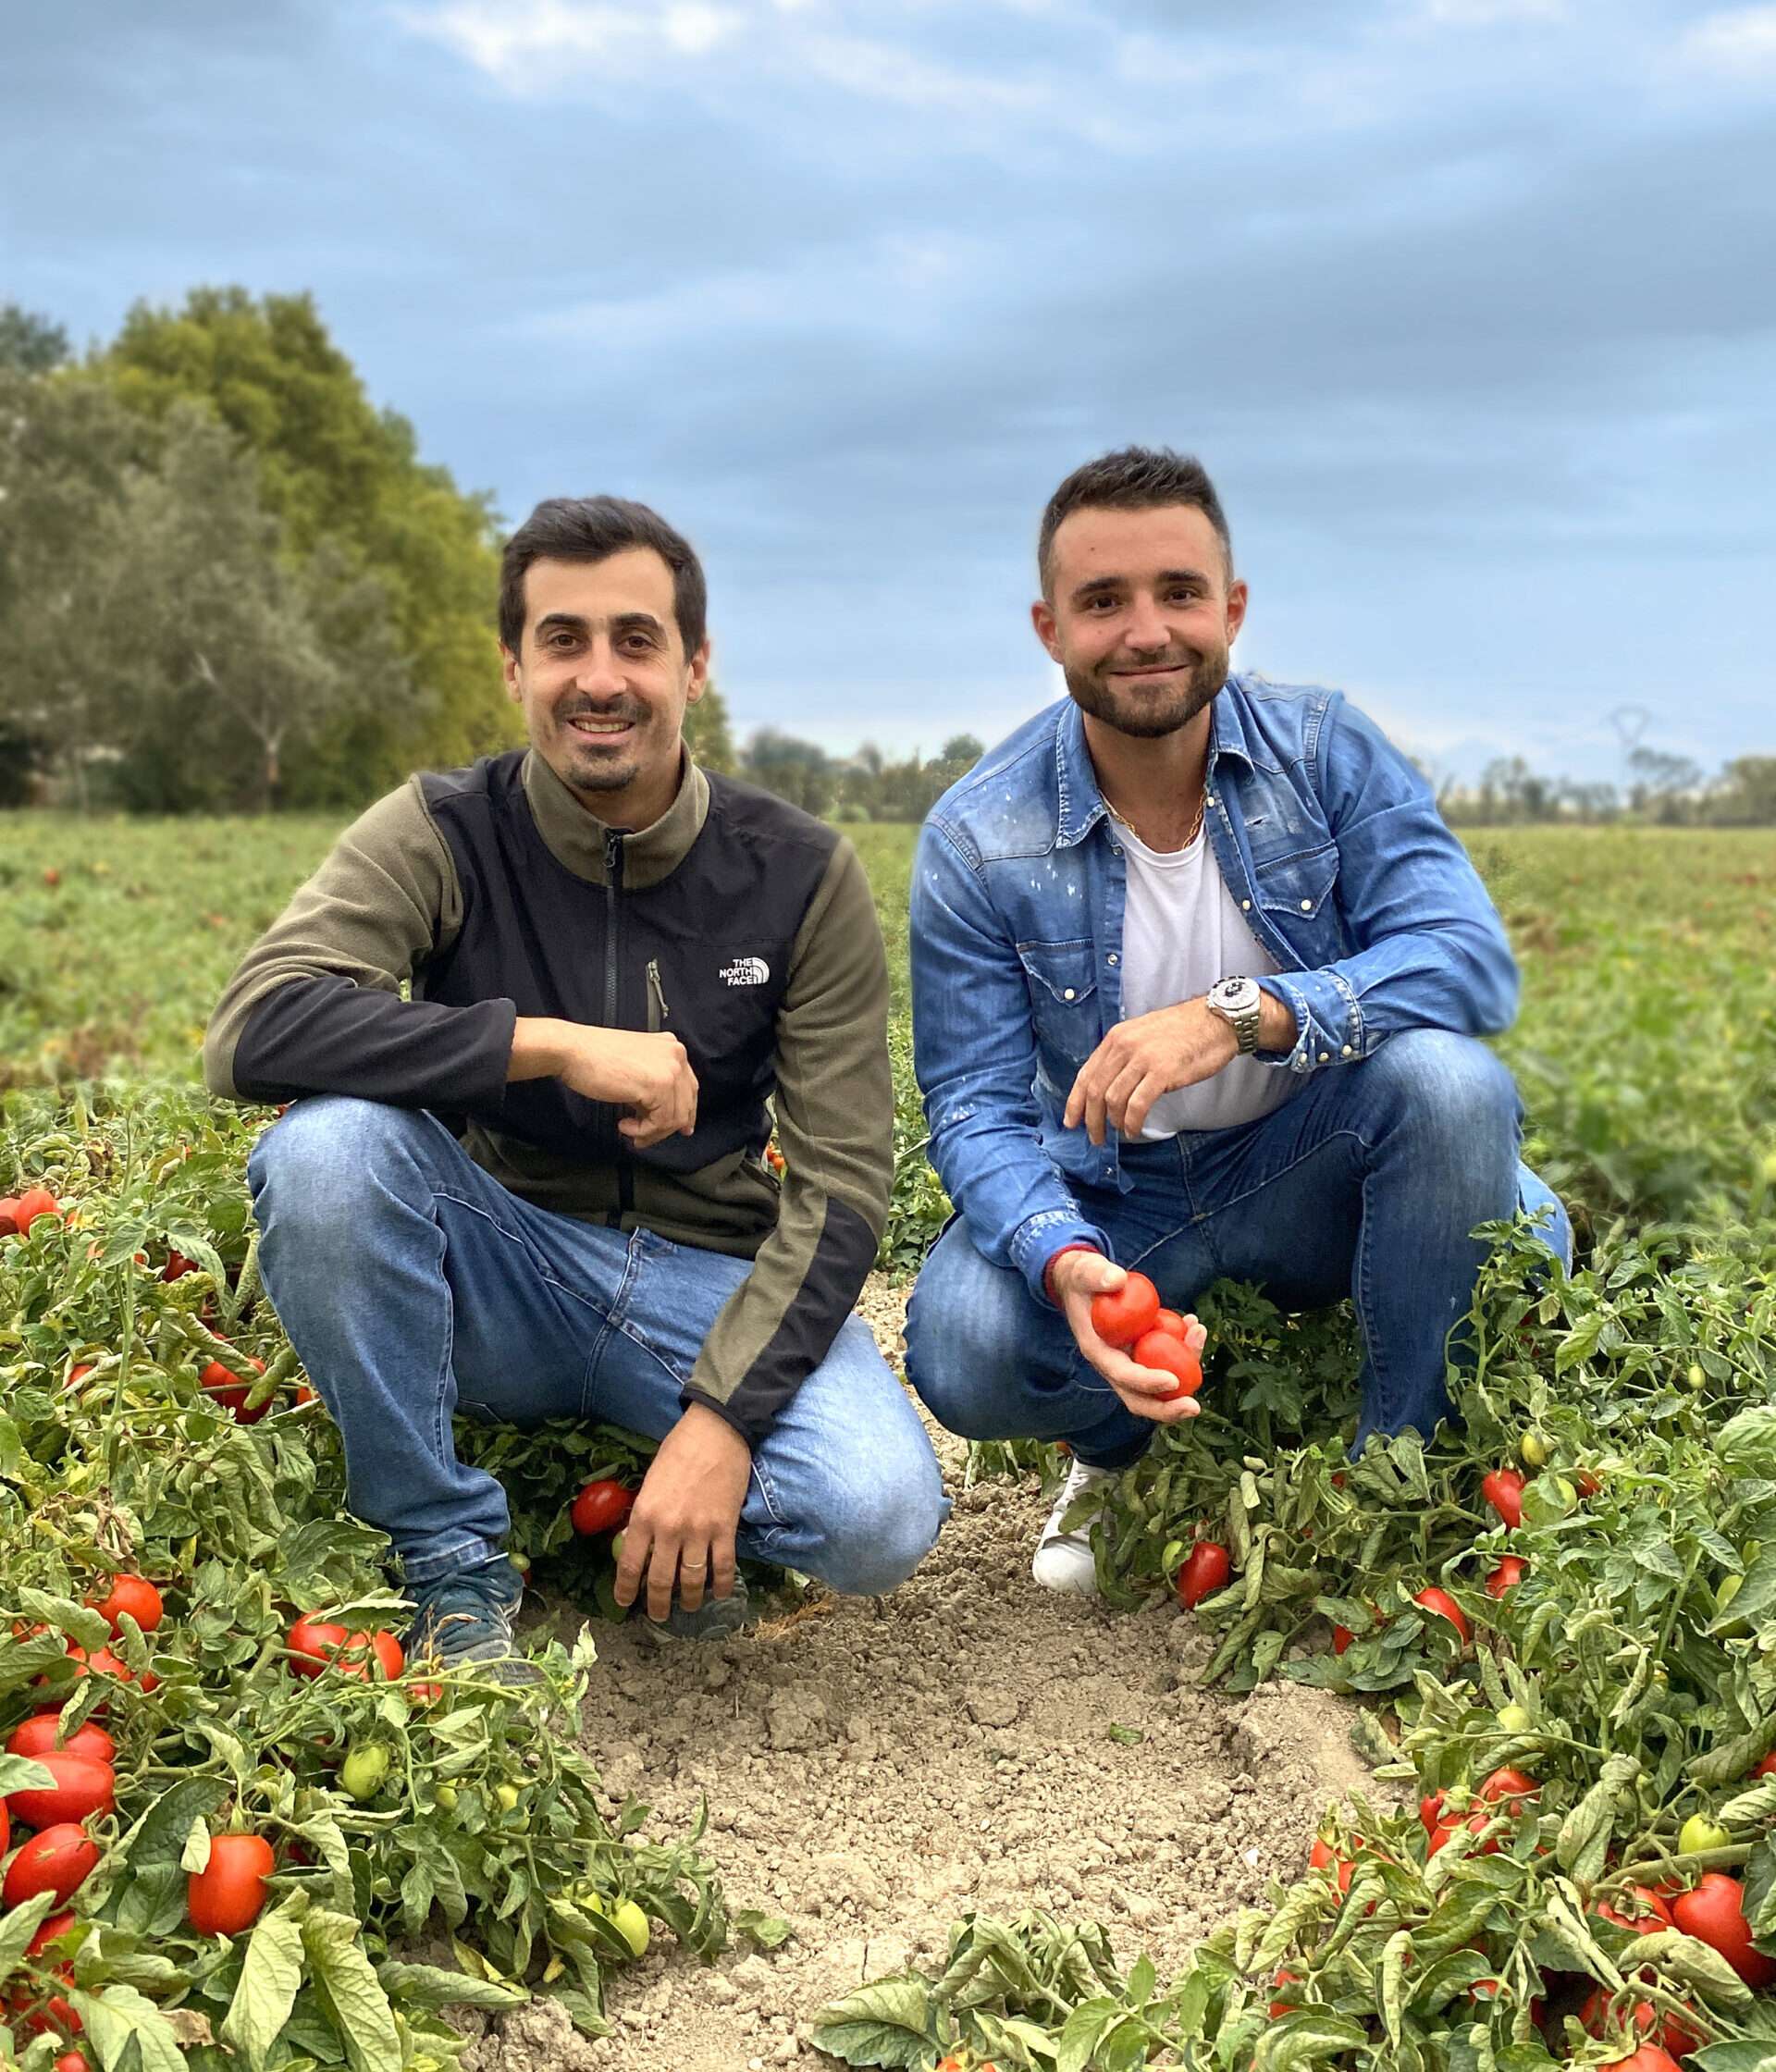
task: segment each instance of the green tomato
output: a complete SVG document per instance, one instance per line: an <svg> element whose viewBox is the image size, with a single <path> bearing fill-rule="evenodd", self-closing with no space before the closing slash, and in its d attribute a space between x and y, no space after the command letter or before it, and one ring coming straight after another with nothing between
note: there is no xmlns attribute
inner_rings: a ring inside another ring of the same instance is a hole
<svg viewBox="0 0 1776 2072"><path fill-rule="evenodd" d="M623 1938L635 1956L639 1957L647 1952L650 1940L650 1928L646 1915L634 1900L625 1900L619 1904L609 1915L612 1925Z"/></svg>
<svg viewBox="0 0 1776 2072"><path fill-rule="evenodd" d="M1527 1466L1538 1469L1546 1463L1548 1453L1547 1442L1538 1431L1532 1429L1523 1435L1520 1444L1522 1457Z"/></svg>
<svg viewBox="0 0 1776 2072"><path fill-rule="evenodd" d="M454 1810L458 1803L458 1793L455 1786L448 1782L440 1782L434 1789L434 1801L438 1807L448 1812Z"/></svg>
<svg viewBox="0 0 1776 2072"><path fill-rule="evenodd" d="M389 1769L390 1752L385 1745L370 1745L356 1748L349 1754L341 1769L340 1781L345 1791L354 1799L364 1801L373 1797L380 1787Z"/></svg>
<svg viewBox="0 0 1776 2072"><path fill-rule="evenodd" d="M510 1812L517 1807L520 1795L518 1788L509 1783L502 1783L497 1787L494 1796L499 1806L504 1811Z"/></svg>
<svg viewBox="0 0 1776 2072"><path fill-rule="evenodd" d="M1731 1845L1732 1836L1729 1831L1703 1815L1697 1814L1687 1818L1679 1833L1679 1853L1688 1854L1725 1847Z"/></svg>
<svg viewBox="0 0 1776 2072"><path fill-rule="evenodd" d="M575 1891L575 1904L584 1911L598 1916L603 1916L606 1911L601 1896L596 1889L588 1887Z"/></svg>
<svg viewBox="0 0 1776 2072"><path fill-rule="evenodd" d="M1694 1363L1689 1365L1687 1378L1689 1388L1694 1391L1701 1391L1706 1386L1706 1374L1700 1363Z"/></svg>
<svg viewBox="0 0 1776 2072"><path fill-rule="evenodd" d="M1511 1703L1499 1709L1496 1715L1497 1722L1504 1732L1515 1735L1526 1733L1533 1730L1534 1722L1529 1711L1522 1705Z"/></svg>

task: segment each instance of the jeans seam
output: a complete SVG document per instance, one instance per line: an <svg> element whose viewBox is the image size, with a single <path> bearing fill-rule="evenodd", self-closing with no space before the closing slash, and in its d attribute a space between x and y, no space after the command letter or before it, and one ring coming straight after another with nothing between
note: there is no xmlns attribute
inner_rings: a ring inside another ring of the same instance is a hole
<svg viewBox="0 0 1776 2072"><path fill-rule="evenodd" d="M1220 1216L1259 1194L1323 1150L1343 1138L1352 1138L1367 1154L1374 1149L1363 1138L1360 1130L1350 1127L1341 1127L1333 1130L1270 1173L1261 1181L1219 1203L1203 1220L1211 1225ZM1364 1176L1365 1210L1367 1179Z"/></svg>

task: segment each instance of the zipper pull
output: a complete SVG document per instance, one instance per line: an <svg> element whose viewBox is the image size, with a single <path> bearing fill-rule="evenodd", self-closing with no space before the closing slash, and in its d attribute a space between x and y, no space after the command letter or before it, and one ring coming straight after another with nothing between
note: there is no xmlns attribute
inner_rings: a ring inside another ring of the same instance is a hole
<svg viewBox="0 0 1776 2072"><path fill-rule="evenodd" d="M612 884L621 884L623 878L623 835L620 831L606 829L604 843L604 857L609 879Z"/></svg>
<svg viewBox="0 0 1776 2072"><path fill-rule="evenodd" d="M665 1029L669 1020L669 1009L664 998L658 961L650 958L646 966L649 1005L648 1019L649 1032L660 1033Z"/></svg>

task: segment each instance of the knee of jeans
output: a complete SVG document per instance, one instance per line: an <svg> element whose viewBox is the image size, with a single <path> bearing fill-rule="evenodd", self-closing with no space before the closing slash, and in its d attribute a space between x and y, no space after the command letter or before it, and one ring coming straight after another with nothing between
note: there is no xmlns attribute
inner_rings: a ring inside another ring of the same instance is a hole
<svg viewBox="0 0 1776 2072"><path fill-rule="evenodd" d="M263 1226L273 1214L280 1224L335 1229L361 1223L365 1209L365 1179L387 1164L388 1153L413 1142L416 1131L431 1126L423 1115L344 1096L313 1096L299 1101L258 1140L248 1165L255 1211Z"/></svg>
<svg viewBox="0 0 1776 2072"><path fill-rule="evenodd" d="M1509 1150L1514 1166L1519 1104L1514 1082L1507 1067L1477 1040L1442 1030L1416 1030L1391 1035L1361 1067L1365 1074L1374 1071L1416 1126L1449 1142L1477 1148Z"/></svg>
<svg viewBox="0 0 1776 2072"><path fill-rule="evenodd" d="M821 1581L844 1596L886 1595L906 1580L931 1548L950 1511L934 1457L894 1477L885 1476L868 1489L854 1493L843 1517L830 1536L821 1570Z"/></svg>
<svg viewBox="0 0 1776 2072"><path fill-rule="evenodd" d="M906 1364L908 1381L931 1412L948 1430L971 1437L968 1428L971 1407L993 1398L998 1391L997 1376L1026 1338L1031 1300L1020 1276L990 1264L964 1240L949 1259L935 1252L918 1280L907 1312Z"/></svg>

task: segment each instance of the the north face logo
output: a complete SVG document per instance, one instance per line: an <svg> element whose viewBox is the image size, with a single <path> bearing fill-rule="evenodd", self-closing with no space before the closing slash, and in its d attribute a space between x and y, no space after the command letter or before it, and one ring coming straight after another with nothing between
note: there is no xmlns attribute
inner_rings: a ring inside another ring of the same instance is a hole
<svg viewBox="0 0 1776 2072"><path fill-rule="evenodd" d="M757 957L741 957L721 969L719 976L731 987L746 987L763 985L769 981L771 975L770 967L764 959Z"/></svg>

